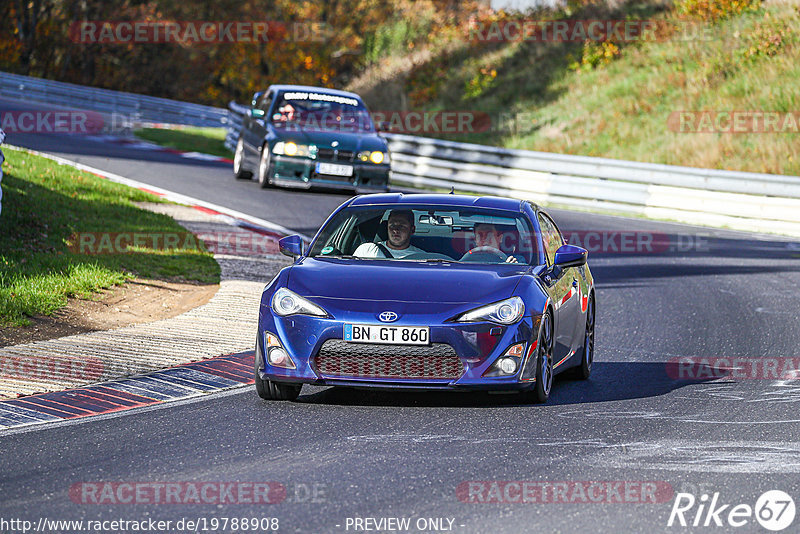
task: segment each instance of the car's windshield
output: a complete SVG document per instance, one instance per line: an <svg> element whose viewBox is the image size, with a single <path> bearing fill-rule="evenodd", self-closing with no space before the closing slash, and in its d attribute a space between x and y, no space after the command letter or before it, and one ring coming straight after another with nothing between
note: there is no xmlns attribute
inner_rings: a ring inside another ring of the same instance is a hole
<svg viewBox="0 0 800 534"><path fill-rule="evenodd" d="M272 122L276 127L292 130L312 131L373 132L374 128L373 122L367 110L359 100L350 97L309 92L296 91L283 93L274 107Z"/></svg>
<svg viewBox="0 0 800 534"><path fill-rule="evenodd" d="M539 257L536 237L527 219L521 213L482 209L471 207L391 205L387 206L352 207L342 210L324 227L313 244L309 255L313 257L343 257L355 260L386 260L432 262L452 262L494 264L510 263L529 264L536 263Z"/></svg>

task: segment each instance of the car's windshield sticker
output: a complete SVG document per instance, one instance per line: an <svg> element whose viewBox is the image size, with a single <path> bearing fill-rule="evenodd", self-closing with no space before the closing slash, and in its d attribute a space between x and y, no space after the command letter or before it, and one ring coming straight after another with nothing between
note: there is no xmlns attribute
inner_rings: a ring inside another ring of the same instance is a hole
<svg viewBox="0 0 800 534"><path fill-rule="evenodd" d="M293 92L291 93L285 93L283 96L284 100L311 100L331 102L358 107L359 105L359 101L352 98L340 96L315 93L299 92Z"/></svg>

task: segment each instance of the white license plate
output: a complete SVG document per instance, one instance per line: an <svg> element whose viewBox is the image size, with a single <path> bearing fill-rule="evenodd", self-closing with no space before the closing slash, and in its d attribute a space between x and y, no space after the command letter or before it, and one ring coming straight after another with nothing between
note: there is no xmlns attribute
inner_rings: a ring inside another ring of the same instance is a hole
<svg viewBox="0 0 800 534"><path fill-rule="evenodd" d="M394 326L355 324L344 324L344 341L358 343L400 344L405 345L429 345L429 327Z"/></svg>
<svg viewBox="0 0 800 534"><path fill-rule="evenodd" d="M343 176L348 177L353 175L353 166L319 162L316 165L316 172L319 174L328 175Z"/></svg>

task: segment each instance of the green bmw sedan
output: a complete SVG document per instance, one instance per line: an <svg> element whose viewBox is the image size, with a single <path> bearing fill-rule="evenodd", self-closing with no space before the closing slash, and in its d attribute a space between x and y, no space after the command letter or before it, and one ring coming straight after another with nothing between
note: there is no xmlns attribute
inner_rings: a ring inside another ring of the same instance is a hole
<svg viewBox="0 0 800 534"><path fill-rule="evenodd" d="M315 186L365 192L387 191L390 177L390 157L386 140L379 134L370 114L360 97L354 93L316 87L289 85L272 85L266 91L255 93L249 112L245 115L236 148L233 167L237 179L257 179L261 187L277 186L308 189Z"/></svg>

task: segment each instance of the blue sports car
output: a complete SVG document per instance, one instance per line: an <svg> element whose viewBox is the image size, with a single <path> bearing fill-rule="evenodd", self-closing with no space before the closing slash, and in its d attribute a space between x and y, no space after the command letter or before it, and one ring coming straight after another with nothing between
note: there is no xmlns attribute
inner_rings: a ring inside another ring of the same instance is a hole
<svg viewBox="0 0 800 534"><path fill-rule="evenodd" d="M589 378L593 360L595 320L595 292L585 249L566 244L554 220L534 203L504 198L435 194L387 194L360 195L345 202L331 214L307 248L299 235L281 238L280 251L296 259L266 286L261 299L255 361L255 383L258 394L265 399L294 400L304 384L334 386L460 390L518 391L525 401L546 402L555 374L568 370L578 378Z"/></svg>

